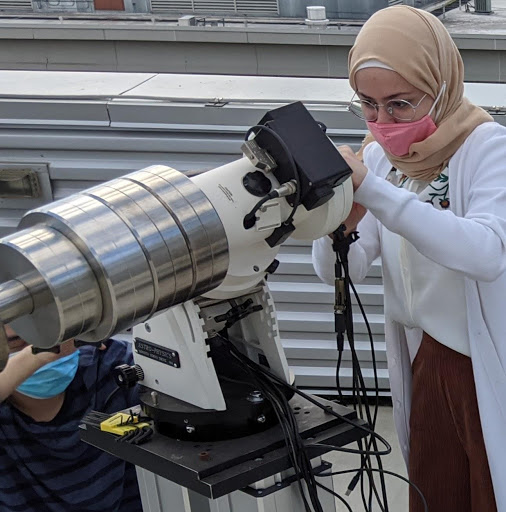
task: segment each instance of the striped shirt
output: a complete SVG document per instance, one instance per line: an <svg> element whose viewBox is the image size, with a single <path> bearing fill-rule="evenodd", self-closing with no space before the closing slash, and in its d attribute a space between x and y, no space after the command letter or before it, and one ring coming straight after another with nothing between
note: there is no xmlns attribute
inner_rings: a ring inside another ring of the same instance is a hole
<svg viewBox="0 0 506 512"><path fill-rule="evenodd" d="M79 367L75 377L66 392L63 405L56 417L50 422L36 422L6 402L0 404L0 512L86 512L90 511L111 512L142 512L135 467L81 441L78 427L83 416L92 409L111 413L138 404L138 396L134 390L116 392L105 410L104 405L107 398L116 387L111 371L117 364L132 363L131 345L125 342L108 340L107 349L101 351L89 346L80 348Z"/></svg>

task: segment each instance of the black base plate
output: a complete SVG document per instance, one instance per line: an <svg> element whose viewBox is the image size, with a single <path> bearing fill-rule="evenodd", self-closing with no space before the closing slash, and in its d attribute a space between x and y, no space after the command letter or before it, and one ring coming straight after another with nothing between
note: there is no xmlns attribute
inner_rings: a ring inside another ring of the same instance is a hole
<svg viewBox="0 0 506 512"><path fill-rule="evenodd" d="M157 395L157 407L152 404L151 389L139 386L140 391L139 395L143 412L155 422L157 431L171 438L194 441L204 442L234 439L265 431L278 423L277 417L270 402L262 398L257 402L248 401L248 396L255 388L250 384L221 382L221 387L226 405L226 410L220 411L202 409L160 392ZM293 392L287 393L282 389L287 400L293 396ZM191 434L186 429L190 424L193 430Z"/></svg>
<svg viewBox="0 0 506 512"><path fill-rule="evenodd" d="M257 481L290 468L291 465L280 426L275 426L263 432L236 439L202 443L169 438L157 432L147 443L138 446L116 441L117 436L99 430L85 417L81 426L81 436L82 440L107 452L205 496L214 499L243 488ZM296 415L300 433L307 440L309 455L315 457L331 450L310 445L320 443L343 446L360 439L368 434L357 425L364 425L363 421L357 419L355 411L340 405L318 398L319 402L326 406L331 407L335 412L352 421L356 425L351 425L326 412L302 398L295 397L289 402Z"/></svg>

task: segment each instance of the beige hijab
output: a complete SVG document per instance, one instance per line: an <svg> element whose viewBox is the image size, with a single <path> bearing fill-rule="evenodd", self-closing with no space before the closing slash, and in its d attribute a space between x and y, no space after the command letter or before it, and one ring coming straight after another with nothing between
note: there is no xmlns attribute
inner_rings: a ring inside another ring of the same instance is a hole
<svg viewBox="0 0 506 512"><path fill-rule="evenodd" d="M463 95L464 87L463 83L464 75L463 63L460 54L447 30L435 16L425 11L406 6L395 6L378 11L364 24L349 55L349 73L351 86L356 91L355 74L360 66L369 60L377 60L391 67L411 84L435 99L446 81L446 89L436 106L436 110L439 114L436 119L437 131L425 140L411 145L409 154L399 158L386 152L391 163L411 178L432 181L446 167L449 160L476 127L485 122L493 121L492 117L482 109L469 102ZM365 140L362 148L374 139L369 135Z"/></svg>

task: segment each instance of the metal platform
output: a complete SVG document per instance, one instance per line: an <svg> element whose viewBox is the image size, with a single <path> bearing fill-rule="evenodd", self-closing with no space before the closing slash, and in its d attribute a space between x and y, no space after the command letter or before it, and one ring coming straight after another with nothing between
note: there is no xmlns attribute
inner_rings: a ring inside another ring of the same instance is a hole
<svg viewBox="0 0 506 512"><path fill-rule="evenodd" d="M232 440L202 443L172 439L157 433L145 444L137 446L125 443L115 442L117 436L101 431L88 422L86 416L81 425L81 439L88 443L157 475L209 498L216 499L243 488L271 475L289 469L291 465L281 429L277 426L259 434ZM355 426L333 416L303 399L293 398L290 403L296 415L301 435L307 442L311 459L331 450L327 448L312 446L320 443L343 446L359 440L367 435L358 425L365 425L363 421L357 419L356 411L319 398L321 403L347 419L354 420Z"/></svg>

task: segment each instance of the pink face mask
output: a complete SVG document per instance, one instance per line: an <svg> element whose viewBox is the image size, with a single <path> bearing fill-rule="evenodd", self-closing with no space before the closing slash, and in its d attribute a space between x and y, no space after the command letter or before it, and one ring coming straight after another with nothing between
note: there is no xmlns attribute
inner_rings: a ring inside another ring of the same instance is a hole
<svg viewBox="0 0 506 512"><path fill-rule="evenodd" d="M386 151L395 156L401 157L409 153L409 149L412 144L423 141L435 132L437 127L429 114L417 121L402 123L387 123L367 122L368 128L375 139Z"/></svg>
<svg viewBox="0 0 506 512"><path fill-rule="evenodd" d="M428 114L419 120L410 122L398 123L387 123L367 122L368 128L375 139L386 151L395 156L400 157L407 155L412 144L425 140L437 130L437 126L431 117L431 113L445 89L445 83L442 88Z"/></svg>

